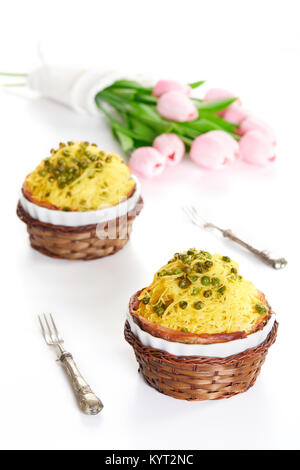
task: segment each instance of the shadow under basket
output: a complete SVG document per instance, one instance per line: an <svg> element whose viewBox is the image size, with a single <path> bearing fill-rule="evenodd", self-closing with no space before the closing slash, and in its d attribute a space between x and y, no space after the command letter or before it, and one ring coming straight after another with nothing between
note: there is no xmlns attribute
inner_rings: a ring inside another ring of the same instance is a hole
<svg viewBox="0 0 300 470"><path fill-rule="evenodd" d="M119 217L113 221L97 224L73 227L49 224L41 222L31 217L23 208L19 202L17 208L17 215L27 226L31 246L36 250L50 257L74 260L91 260L111 255L122 249L129 240L133 222L136 216L140 214L144 201L140 198L135 209L123 216ZM114 222L112 236L109 235L111 222Z"/></svg>
<svg viewBox="0 0 300 470"><path fill-rule="evenodd" d="M278 328L277 321L265 341L255 348L251 348L241 353L224 358L192 356L175 356L161 350L144 346L132 332L128 321L126 321L124 333L126 341L133 347L139 366L139 370L148 384L162 393L178 399L193 401L212 400L227 398L246 391L254 384L260 372L261 367L265 360L269 347L275 342Z"/></svg>

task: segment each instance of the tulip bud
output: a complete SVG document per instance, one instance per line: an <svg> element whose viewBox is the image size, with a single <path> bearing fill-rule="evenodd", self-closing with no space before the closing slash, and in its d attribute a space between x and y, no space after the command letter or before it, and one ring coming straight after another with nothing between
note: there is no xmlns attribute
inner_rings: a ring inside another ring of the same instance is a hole
<svg viewBox="0 0 300 470"><path fill-rule="evenodd" d="M214 101L221 100L229 98L233 98L237 96L234 94L224 89L218 88L210 88L206 93L203 99L203 101ZM241 106L241 103L242 105L240 98L233 103L229 106Z"/></svg>
<svg viewBox="0 0 300 470"><path fill-rule="evenodd" d="M271 142L274 145L276 145L276 138L274 130L267 124L264 122L254 117L248 117L248 118L242 121L239 129L239 133L243 136L244 135L250 131L259 131L265 135Z"/></svg>
<svg viewBox="0 0 300 470"><path fill-rule="evenodd" d="M162 173L165 167L165 157L157 150L151 147L140 147L133 152L130 159L129 164L132 170L136 173L145 178L151 178L158 175Z"/></svg>
<svg viewBox="0 0 300 470"><path fill-rule="evenodd" d="M275 161L276 157L274 151L274 146L270 140L268 136L257 130L252 130L254 131L247 132L241 139L239 143L241 159L251 164L258 166L264 167Z"/></svg>
<svg viewBox="0 0 300 470"><path fill-rule="evenodd" d="M226 120L235 124L240 124L241 122L249 117L249 113L240 106L234 106L236 107L229 106L224 112L222 117Z"/></svg>
<svg viewBox="0 0 300 470"><path fill-rule="evenodd" d="M166 93L170 91L177 91L189 96L191 92L191 88L187 85L173 80L159 80L154 87L152 92L153 96L158 97L159 97Z"/></svg>
<svg viewBox="0 0 300 470"><path fill-rule="evenodd" d="M166 166L174 166L178 164L182 159L184 155L185 151L185 146L182 140L175 134L162 134L156 138L153 143L153 147L159 151L166 159Z"/></svg>
<svg viewBox="0 0 300 470"><path fill-rule="evenodd" d="M196 107L192 101L188 97L182 93L175 91L170 91L161 96L158 101L157 106L157 110L160 115L164 118L171 121L179 122L194 121L198 116L198 111Z"/></svg>
<svg viewBox="0 0 300 470"><path fill-rule="evenodd" d="M191 158L195 163L208 169L222 169L228 164L239 158L239 146L235 139L227 133L223 131L215 130L217 131L211 131L201 135L194 140L191 147L190 154Z"/></svg>

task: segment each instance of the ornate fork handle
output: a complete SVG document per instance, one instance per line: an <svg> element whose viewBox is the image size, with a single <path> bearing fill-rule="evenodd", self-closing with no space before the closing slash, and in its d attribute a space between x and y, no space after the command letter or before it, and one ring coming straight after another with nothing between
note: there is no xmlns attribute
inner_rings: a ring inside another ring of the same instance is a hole
<svg viewBox="0 0 300 470"><path fill-rule="evenodd" d="M80 373L75 362L74 361L72 355L65 351L60 355L59 360L63 365L71 379L72 385L75 392L79 401L80 406L83 412L87 414L94 415L99 413L103 409L103 405L101 401L92 391L90 387L84 379Z"/></svg>
<svg viewBox="0 0 300 470"><path fill-rule="evenodd" d="M214 227L221 231L224 237L228 238L249 250L260 258L266 263L270 265L275 269L280 269L284 268L287 264L287 260L284 258L273 258L268 252L259 250L242 240L235 235L233 233L230 229L226 230L221 229L217 227L212 224L206 224Z"/></svg>

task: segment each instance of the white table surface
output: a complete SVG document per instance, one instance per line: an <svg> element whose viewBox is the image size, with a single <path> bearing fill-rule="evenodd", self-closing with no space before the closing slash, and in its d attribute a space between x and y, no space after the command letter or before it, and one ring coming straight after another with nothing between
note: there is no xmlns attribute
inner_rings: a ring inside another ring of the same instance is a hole
<svg viewBox="0 0 300 470"><path fill-rule="evenodd" d="M1 272L1 312L0 447L10 449L135 449L299 448L299 442L299 212L299 69L299 41L293 4L283 12L275 2L246 2L249 12L238 2L226 2L226 10L216 1L204 11L196 2L185 2L185 11L181 9L182 2L145 2L145 13L138 10L140 2L116 2L106 6L87 1L85 11L75 2L53 2L11 2L6 5L1 37L1 69L27 71L37 63L37 44L39 40L48 61L95 64L102 58L143 71L151 69L158 75L192 81L206 78L211 86L230 88L240 95L247 107L270 123L276 130L279 142L277 163L271 169L259 169L240 163L221 172L205 172L187 159L178 167L170 169L157 179L143 182L144 210L135 223L131 241L122 251L112 257L88 262L74 262L51 259L32 250L29 245L25 227L15 215L19 189L24 178L59 141L76 139L94 141L103 149L119 151L118 145L111 137L104 119L78 115L63 107L43 99L31 99L4 93L0 94L1 154ZM133 351L123 338L124 317L129 297L133 292L151 282L153 273L176 252L193 246L213 252L220 252L237 260L245 277L254 281L265 294L277 313L280 323L278 340L272 348L257 383L246 393L223 401L190 403L169 398L148 387L138 374ZM63 370L55 361L54 351L46 346L41 336L36 315L44 311L52 312L79 367L106 407L97 417L84 416L79 410ZM213 233L198 230L186 220L180 209L183 202L197 201L206 216L233 230L260 247L275 250L289 260L288 268L278 272L262 264L243 250ZM166 20L173 4L172 23ZM147 12L147 24L138 18Z"/></svg>

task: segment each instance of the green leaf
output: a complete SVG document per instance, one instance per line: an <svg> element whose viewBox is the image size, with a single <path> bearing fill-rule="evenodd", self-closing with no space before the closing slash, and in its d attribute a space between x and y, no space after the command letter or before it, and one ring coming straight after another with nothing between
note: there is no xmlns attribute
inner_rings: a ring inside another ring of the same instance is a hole
<svg viewBox="0 0 300 470"><path fill-rule="evenodd" d="M173 128L173 123L165 120L159 116L157 112L155 107L141 103L132 103L128 109L128 113L132 116L140 119L143 123L148 125L157 132L157 135L164 133L171 132Z"/></svg>
<svg viewBox="0 0 300 470"><path fill-rule="evenodd" d="M208 112L201 112L203 111L199 112L199 119L204 118L208 119L216 124L222 129L229 132L235 132L238 126L238 125L235 124L228 121L227 121L220 116L215 115L214 113Z"/></svg>
<svg viewBox="0 0 300 470"><path fill-rule="evenodd" d="M130 118L131 127L133 131L140 135L144 135L144 137L152 141L154 140L157 135L157 133L151 128L147 125L145 124L141 121L133 117Z"/></svg>
<svg viewBox="0 0 300 470"><path fill-rule="evenodd" d="M144 103L155 104L157 104L158 99L153 96L138 92L137 92L134 97L136 101Z"/></svg>
<svg viewBox="0 0 300 470"><path fill-rule="evenodd" d="M189 85L192 89L196 89L197 88L206 82L204 81L198 81L196 82L190 83Z"/></svg>
<svg viewBox="0 0 300 470"><path fill-rule="evenodd" d="M119 81L115 81L110 87L107 88L125 88L137 90L140 90L146 93L152 93L152 88L148 87L144 87L139 83L135 81L125 80L117 80Z"/></svg>
<svg viewBox="0 0 300 470"><path fill-rule="evenodd" d="M130 137L119 130L118 130L113 126L112 125L112 129L117 137L117 138L120 143L122 149L124 153L128 153L129 151L133 149L134 145L134 140Z"/></svg>
<svg viewBox="0 0 300 470"><path fill-rule="evenodd" d="M235 97L233 98L229 98L221 100L211 101L202 101L193 97L192 99L195 103L198 110L201 111L207 111L216 112L221 111L225 109L239 98Z"/></svg>

